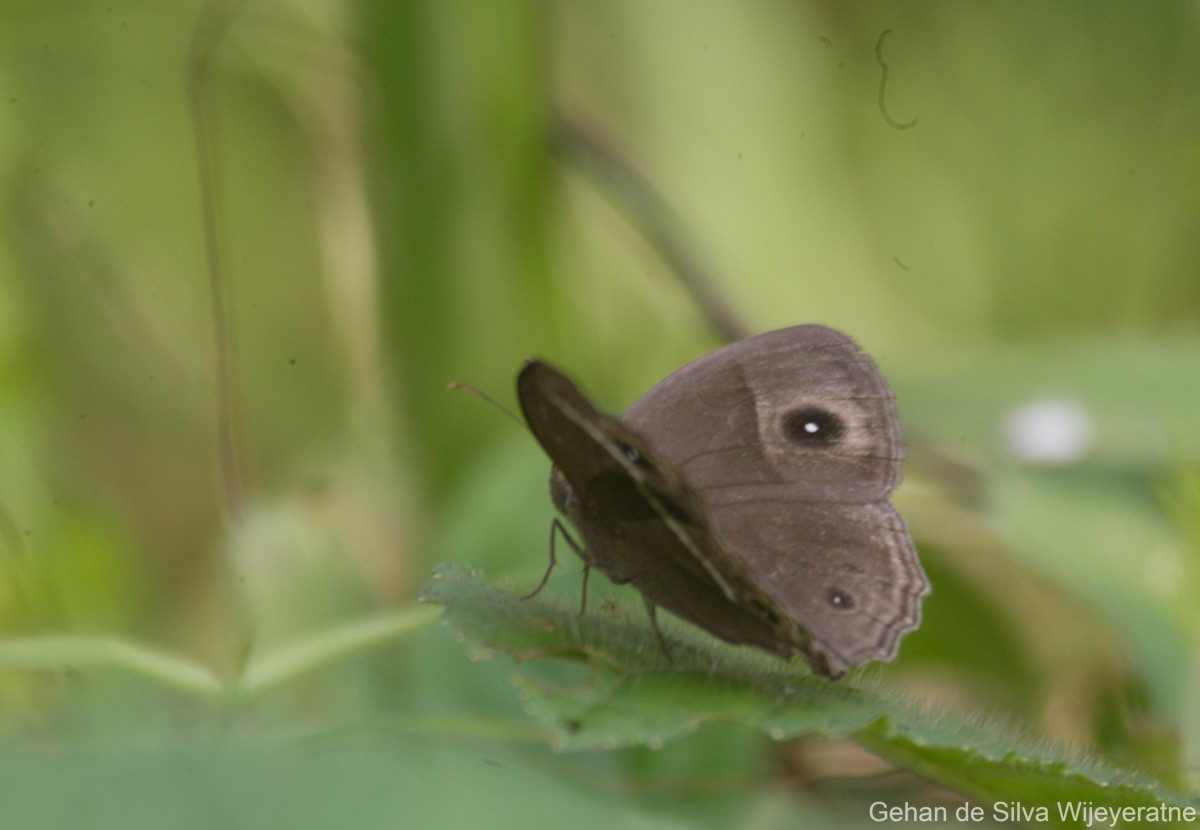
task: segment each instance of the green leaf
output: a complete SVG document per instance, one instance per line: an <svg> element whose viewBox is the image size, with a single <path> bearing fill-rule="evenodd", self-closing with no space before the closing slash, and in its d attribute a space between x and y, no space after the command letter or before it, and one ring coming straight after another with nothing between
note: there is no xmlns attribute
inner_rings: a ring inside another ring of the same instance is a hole
<svg viewBox="0 0 1200 830"><path fill-rule="evenodd" d="M446 619L474 656L482 658L503 650L524 665L513 678L529 712L555 747L572 750L640 745L659 747L714 721L741 723L782 741L811 733L850 739L896 764L967 796L984 801L1047 805L1057 819L1057 804L1090 802L1108 806L1196 805L1171 793L1154 778L1036 740L1003 723L927 707L884 683L878 671L861 670L838 684L813 676L799 662L787 663L667 626L664 632L671 642L672 658L667 660L648 625L607 609L579 616L575 610L521 599L456 566L443 565L421 597L444 606ZM562 665L561 658L575 662L575 672Z"/></svg>

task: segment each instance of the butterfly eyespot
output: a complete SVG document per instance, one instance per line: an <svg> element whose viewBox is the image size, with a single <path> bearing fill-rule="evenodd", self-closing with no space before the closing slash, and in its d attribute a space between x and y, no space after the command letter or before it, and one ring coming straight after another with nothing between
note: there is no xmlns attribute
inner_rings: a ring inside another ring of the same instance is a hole
<svg viewBox="0 0 1200 830"><path fill-rule="evenodd" d="M781 425L783 435L794 444L813 447L831 446L839 442L844 434L845 428L843 420L834 412L814 406L807 406L789 411L782 416Z"/></svg>
<svg viewBox="0 0 1200 830"><path fill-rule="evenodd" d="M770 607L758 600L753 600L750 605L758 615L769 622L776 624L779 620L778 616Z"/></svg>
<svg viewBox="0 0 1200 830"><path fill-rule="evenodd" d="M855 607L856 603L852 595L839 588L830 588L827 594L827 600L832 607L838 610L849 610Z"/></svg>

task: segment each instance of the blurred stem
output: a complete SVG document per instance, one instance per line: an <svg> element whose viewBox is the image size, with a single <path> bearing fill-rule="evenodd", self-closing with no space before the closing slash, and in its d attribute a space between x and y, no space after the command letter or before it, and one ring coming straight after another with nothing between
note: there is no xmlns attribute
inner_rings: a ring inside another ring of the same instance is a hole
<svg viewBox="0 0 1200 830"><path fill-rule="evenodd" d="M552 268L559 218L553 199L550 163L546 150L546 40L542 32L545 4L407 0L362 4L362 49L371 77L373 163L371 167L382 264L376 304L392 398L405 445L404 472L424 495L429 514L436 512L487 441L469 408L446 402L445 383L468 369L481 376L510 375L515 359L548 340L557 320Z"/></svg>
<svg viewBox="0 0 1200 830"><path fill-rule="evenodd" d="M713 275L701 262L683 232L683 223L670 204L645 176L592 132L559 114L555 121L555 147L567 161L575 164L592 177L603 193L652 246L696 303L714 331L726 342L733 342L749 336L750 330L719 289Z"/></svg>
<svg viewBox="0 0 1200 830"><path fill-rule="evenodd" d="M246 669L232 682L222 681L214 671L200 663L113 637L69 635L54 635L0 640L0 669L47 670L67 671L93 667L104 667L121 669L200 699L212 702L245 700L328 665L337 660L363 652L380 644L409 636L434 624L442 614L438 606L413 605L385 615L351 622L267 652L260 657L248 659Z"/></svg>
<svg viewBox="0 0 1200 830"><path fill-rule="evenodd" d="M217 437L224 505L229 521L239 516L243 499L236 444L237 404L233 359L232 328L230 324L217 216L217 180L210 93L212 58L236 14L242 0L212 0L203 6L190 46L186 67L187 101L192 122L196 153L214 336L214 355L217 379Z"/></svg>
<svg viewBox="0 0 1200 830"><path fill-rule="evenodd" d="M166 686L202 699L217 700L223 695L222 684L214 673L202 665L151 649L114 638L70 635L49 635L40 637L6 639L0 642L0 667L12 669L69 670L91 667L119 668L157 681Z"/></svg>
<svg viewBox="0 0 1200 830"><path fill-rule="evenodd" d="M253 697L299 676L316 670L336 660L368 649L374 646L421 630L433 624L441 616L441 608L434 606L411 606L385 615L349 623L275 649L258 658L251 657L236 684L237 694L242 697Z"/></svg>
<svg viewBox="0 0 1200 830"><path fill-rule="evenodd" d="M1164 494L1164 502L1179 529L1182 544L1181 551L1186 592L1190 593L1190 601L1181 603L1182 607L1192 609L1188 619L1191 644L1190 663L1184 696L1185 704L1181 726L1182 760L1188 784L1193 788L1200 786L1200 615L1197 611L1197 600L1200 596L1200 466L1186 463L1177 475L1175 485Z"/></svg>
<svg viewBox="0 0 1200 830"><path fill-rule="evenodd" d="M1193 640L1185 699L1191 703L1186 703L1181 731L1182 751L1182 764L1184 779L1190 790L1194 792L1200 790L1200 693L1200 649Z"/></svg>

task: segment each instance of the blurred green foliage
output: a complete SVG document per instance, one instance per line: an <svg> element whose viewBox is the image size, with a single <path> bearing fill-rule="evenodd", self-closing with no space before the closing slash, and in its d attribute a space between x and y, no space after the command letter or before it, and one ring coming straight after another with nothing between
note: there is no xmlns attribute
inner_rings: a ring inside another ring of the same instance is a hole
<svg viewBox="0 0 1200 830"><path fill-rule="evenodd" d="M665 232L704 267L753 330L817 320L853 333L894 383L912 449L898 497L934 582L923 625L878 682L968 715L980 708L1194 792L1200 761L1200 290L1200 20L1194 3L719 2L382 0L0 1L0 825L78 826L409 824L712 826L870 825L869 802L942 799L911 776L878 777L879 766L855 748L808 738L783 744L738 725L710 726L673 745L557 755L508 682L511 660L471 661L416 596L439 561L467 562L515 589L534 585L547 556L546 462L526 433L447 382L469 382L503 402L523 356L553 358L612 411L720 339L630 206L561 129L564 120L645 176L677 216ZM1020 405L1051 396L1086 412L1096 440L1068 463L1041 466L1015 456L1003 425ZM918 126L897 131L881 117L876 42L886 28L887 112ZM594 579L592 607L636 612L637 598ZM579 589L572 562L553 578L547 592L570 603ZM217 423L231 413L233 452L221 450ZM217 346L229 349L232 382L219 381ZM214 289L230 327L223 338L214 326ZM583 666L543 667L586 683ZM205 193L213 197L214 236L206 236Z"/></svg>

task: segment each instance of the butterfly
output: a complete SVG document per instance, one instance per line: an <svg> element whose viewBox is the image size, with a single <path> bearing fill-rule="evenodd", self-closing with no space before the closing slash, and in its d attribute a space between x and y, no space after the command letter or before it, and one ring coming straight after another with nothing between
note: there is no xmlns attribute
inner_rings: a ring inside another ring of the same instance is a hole
<svg viewBox="0 0 1200 830"><path fill-rule="evenodd" d="M620 419L599 411L564 373L542 361L530 361L517 376L518 399L527 424L552 461L551 499L582 536L583 546L572 544L588 566L642 593L656 631L659 606L730 643L747 644L780 656L802 655L815 673L836 680L851 666L894 657L901 637L919 625L922 599L930 589L904 521L887 499L899 482L904 443L892 392L872 360L848 336L825 326L801 325L762 334L716 350L674 372L639 398Z"/></svg>

